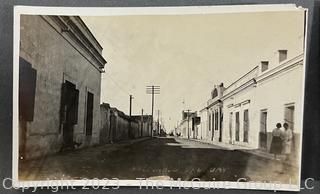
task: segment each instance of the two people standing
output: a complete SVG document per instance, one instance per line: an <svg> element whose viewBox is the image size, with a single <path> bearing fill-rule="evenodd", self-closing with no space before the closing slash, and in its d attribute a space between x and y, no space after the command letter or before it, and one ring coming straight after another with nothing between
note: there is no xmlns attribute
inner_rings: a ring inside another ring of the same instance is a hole
<svg viewBox="0 0 320 194"><path fill-rule="evenodd" d="M286 123L283 124L283 131L281 128L281 123L277 123L276 126L276 127L272 132L272 140L270 148L270 153L274 154L274 158L277 159L277 155L283 154L286 156L285 159L285 160L289 160L290 158L291 153L292 149L293 133L294 132L290 129L288 124Z"/></svg>

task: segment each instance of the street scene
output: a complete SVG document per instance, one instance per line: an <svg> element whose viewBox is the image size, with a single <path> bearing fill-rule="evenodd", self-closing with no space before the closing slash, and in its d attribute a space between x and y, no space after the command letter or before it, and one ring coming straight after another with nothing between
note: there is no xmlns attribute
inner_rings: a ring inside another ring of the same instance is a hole
<svg viewBox="0 0 320 194"><path fill-rule="evenodd" d="M135 180L139 178L154 180L180 180L190 181L196 178L202 181L261 182L278 182L284 184L299 185L300 173L304 76L305 9L293 5L270 8L266 11L255 11L254 6L247 12L230 11L217 13L193 14L74 16L70 15L20 15L19 76L18 155L18 181L47 180L115 179L124 180Z"/></svg>

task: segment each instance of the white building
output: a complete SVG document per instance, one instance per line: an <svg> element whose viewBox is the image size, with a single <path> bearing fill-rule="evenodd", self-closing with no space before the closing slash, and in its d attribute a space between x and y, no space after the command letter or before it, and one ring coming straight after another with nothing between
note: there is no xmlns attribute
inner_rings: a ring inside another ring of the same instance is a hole
<svg viewBox="0 0 320 194"><path fill-rule="evenodd" d="M223 85L223 83L219 84L221 85L215 85L214 88L211 93L211 99L208 100L206 110L207 108L208 132L206 137L207 141L208 139L222 142L222 138L223 114L222 110L223 106L221 99L222 96L225 89Z"/></svg>
<svg viewBox="0 0 320 194"><path fill-rule="evenodd" d="M257 148L269 150L271 138L271 133L277 123L288 123L290 128L293 130L295 139L295 146L297 146L301 132L302 120L303 74L303 54L293 55L288 55L288 50L278 50L277 60L263 61L247 73L231 84L226 88L222 86L215 86L213 92L207 106L200 111L201 121L200 127L203 139L210 139L215 142L221 142L243 146L249 148Z"/></svg>
<svg viewBox="0 0 320 194"><path fill-rule="evenodd" d="M186 111L182 111L182 119L176 130L180 135L180 137L190 139L200 139L200 131L198 125L199 123L200 125L200 119L197 119L200 117L197 117L197 112Z"/></svg>
<svg viewBox="0 0 320 194"><path fill-rule="evenodd" d="M206 106L205 108L204 108L199 111L200 121L200 127L199 125L200 133L200 138L198 139L202 139L207 140L210 138L210 131L207 129L209 128L208 125L209 125L208 118L208 110Z"/></svg>

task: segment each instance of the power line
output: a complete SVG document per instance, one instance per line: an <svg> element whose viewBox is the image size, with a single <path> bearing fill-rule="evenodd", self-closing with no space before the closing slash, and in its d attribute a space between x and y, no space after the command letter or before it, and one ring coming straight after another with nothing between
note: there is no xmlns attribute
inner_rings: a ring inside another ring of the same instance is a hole
<svg viewBox="0 0 320 194"><path fill-rule="evenodd" d="M111 75L107 75L106 78L109 78L114 84L115 85L116 85L118 89L121 89L119 90L126 94L126 96L129 95L131 95L130 92L125 89L113 79ZM137 105L141 110L143 107L141 103L140 105L140 103L136 98L135 101L132 102Z"/></svg>

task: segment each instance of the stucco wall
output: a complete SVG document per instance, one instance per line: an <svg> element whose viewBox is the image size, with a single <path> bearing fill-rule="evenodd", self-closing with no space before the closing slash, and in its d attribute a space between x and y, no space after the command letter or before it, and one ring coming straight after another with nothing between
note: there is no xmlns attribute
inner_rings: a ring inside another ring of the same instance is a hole
<svg viewBox="0 0 320 194"><path fill-rule="evenodd" d="M301 64L295 67L284 73L280 74L273 78L267 81L257 85L256 93L255 98L255 108L258 115L262 109L267 109L268 114L267 119L267 132L270 134L275 127L276 123L284 123L284 117L285 107L288 103L294 105L294 128L293 130L295 138L295 147L298 148L299 147L300 137L302 130L302 115L303 79L303 66L301 61ZM255 127L259 127L259 121L254 122ZM270 148L270 142L271 138L268 138L268 142L267 147ZM257 116L258 120L261 117ZM298 151L298 149L295 150Z"/></svg>
<svg viewBox="0 0 320 194"><path fill-rule="evenodd" d="M151 124L145 121L143 124L143 129L142 136L145 137L150 136L151 132Z"/></svg>
<svg viewBox="0 0 320 194"><path fill-rule="evenodd" d="M302 105L302 101L303 87L302 89L303 81L303 67L304 66L300 65L284 73L280 74L273 78L269 80L257 85L255 99L255 106L257 110L268 109L268 123L271 123L267 127L267 131L270 132L274 129L277 122L284 123L284 110L285 104L294 103L295 109L294 119L295 121L295 127L294 132L301 133L301 127Z"/></svg>
<svg viewBox="0 0 320 194"><path fill-rule="evenodd" d="M284 109L286 104L293 104L295 108L294 115L294 120L295 126L294 131L297 144L299 141L299 134L301 134L302 99L303 69L303 65L299 65L287 71L283 72L272 78L259 83L255 87L252 86L223 101L224 109L223 107L224 113L223 142L230 142L229 124L230 120L230 112L233 112L232 125L232 135L233 143L242 145L254 148L258 148L259 144L260 118L261 110L267 110L267 130L268 134L267 147L270 147L270 134L275 127L276 123L284 123ZM243 142L243 112L245 109L249 109L249 142L247 143ZM235 142L235 112L239 112L240 128L240 142ZM250 100L250 103L236 107L228 107L228 105L241 103L246 100Z"/></svg>
<svg viewBox="0 0 320 194"><path fill-rule="evenodd" d="M209 134L207 133L209 133L207 129L208 129L208 117L207 110L204 110L200 111L200 118L201 116L200 125L200 131L201 129L200 139L204 139L205 140L209 139Z"/></svg>
<svg viewBox="0 0 320 194"><path fill-rule="evenodd" d="M129 132L130 125L130 121L129 117L120 111L115 108L111 108L108 104L103 104L100 106L101 122L101 128L100 137L101 143L107 143L130 139ZM141 122L141 116L133 116L131 122L132 138L137 138L151 136L151 128L150 121L146 118ZM142 133L140 132L142 128Z"/></svg>
<svg viewBox="0 0 320 194"><path fill-rule="evenodd" d="M100 120L101 127L100 136L100 143L102 144L109 143L111 140L111 135L112 135L110 130L110 115L111 117L110 109L107 109L100 106L100 115L101 113Z"/></svg>
<svg viewBox="0 0 320 194"><path fill-rule="evenodd" d="M37 71L36 91L34 113L34 120L27 123L27 135L26 148L27 158L35 157L58 151L61 147L62 143L62 130L60 130L60 108L61 86L65 79L75 84L79 92L78 122L74 127L74 140L78 142L83 142L82 147L99 143L100 113L100 94L101 76L99 71L81 54L77 50L76 45L72 45L57 31L51 26L40 16L24 16L21 16L21 33L20 56L29 62ZM92 136L86 138L85 131L85 125L86 119L85 115L86 107L86 100L87 90L94 94L93 113L93 127Z"/></svg>
<svg viewBox="0 0 320 194"><path fill-rule="evenodd" d="M253 106L254 100L253 102L253 98L255 94L255 89L253 86L249 86L249 87L241 91L235 95L223 101L223 133L222 140L223 142L227 142L229 143L231 139L232 143L241 145L246 146L254 146L255 144L255 140L257 136L256 131L257 130L252 123L256 121L257 119L257 115L255 110ZM243 122L244 112L247 108L249 111L249 141L247 142L243 142L244 136ZM235 116L236 112L239 112L240 129L239 132L239 141L236 141L235 138L236 137L235 130L236 121ZM230 123L230 115L231 111L233 113L232 116L232 134L230 139L230 131L229 129ZM248 101L246 100L250 100L250 102L241 105L236 107L234 105ZM233 106L230 107L231 103Z"/></svg>

